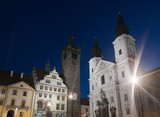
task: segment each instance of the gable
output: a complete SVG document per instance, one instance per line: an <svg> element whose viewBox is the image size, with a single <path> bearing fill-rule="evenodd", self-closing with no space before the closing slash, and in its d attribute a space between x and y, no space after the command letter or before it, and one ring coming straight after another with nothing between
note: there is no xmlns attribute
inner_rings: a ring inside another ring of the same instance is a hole
<svg viewBox="0 0 160 117"><path fill-rule="evenodd" d="M115 63L103 60L100 60L100 61L97 66L93 73L96 73L102 70L112 64L113 65Z"/></svg>
<svg viewBox="0 0 160 117"><path fill-rule="evenodd" d="M7 86L9 87L22 88L31 90L35 90L23 81L20 81L22 82L18 82Z"/></svg>

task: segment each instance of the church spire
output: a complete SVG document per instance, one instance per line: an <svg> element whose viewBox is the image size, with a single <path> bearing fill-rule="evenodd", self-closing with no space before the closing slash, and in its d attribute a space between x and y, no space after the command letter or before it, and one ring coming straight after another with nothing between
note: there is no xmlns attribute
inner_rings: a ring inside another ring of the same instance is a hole
<svg viewBox="0 0 160 117"><path fill-rule="evenodd" d="M120 14L120 10L119 12L118 21L118 25L115 30L115 31L117 37L120 36L120 35L126 33L124 34L129 34L129 28L126 24L125 26L123 18Z"/></svg>
<svg viewBox="0 0 160 117"><path fill-rule="evenodd" d="M69 46L74 47L73 36L72 28L71 28L69 40Z"/></svg>
<svg viewBox="0 0 160 117"><path fill-rule="evenodd" d="M91 50L92 57L102 57L102 52L98 45L98 42L95 35L94 46L94 47L92 51Z"/></svg>
<svg viewBox="0 0 160 117"><path fill-rule="evenodd" d="M45 72L50 72L51 71L50 68L51 68L50 64L50 60L48 59L46 64L45 65Z"/></svg>

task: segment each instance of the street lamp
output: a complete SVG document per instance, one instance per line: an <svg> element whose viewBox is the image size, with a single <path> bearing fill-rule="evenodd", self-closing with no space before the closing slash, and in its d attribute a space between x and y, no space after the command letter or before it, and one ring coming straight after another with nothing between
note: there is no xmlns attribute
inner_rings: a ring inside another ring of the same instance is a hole
<svg viewBox="0 0 160 117"><path fill-rule="evenodd" d="M131 81L133 84L137 83L137 79L134 75L131 79Z"/></svg>
<svg viewBox="0 0 160 117"><path fill-rule="evenodd" d="M69 95L69 98L72 102L71 101L72 106L71 111L71 117L73 117L73 95L71 92Z"/></svg>

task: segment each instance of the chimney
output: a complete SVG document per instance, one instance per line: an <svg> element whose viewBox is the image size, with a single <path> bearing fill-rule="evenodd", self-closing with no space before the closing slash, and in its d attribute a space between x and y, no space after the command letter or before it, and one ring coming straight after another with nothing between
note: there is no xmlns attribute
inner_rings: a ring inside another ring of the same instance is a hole
<svg viewBox="0 0 160 117"><path fill-rule="evenodd" d="M14 76L13 75L13 69L10 74L10 77Z"/></svg>
<svg viewBox="0 0 160 117"><path fill-rule="evenodd" d="M21 73L20 79L21 78L23 78L24 73Z"/></svg>

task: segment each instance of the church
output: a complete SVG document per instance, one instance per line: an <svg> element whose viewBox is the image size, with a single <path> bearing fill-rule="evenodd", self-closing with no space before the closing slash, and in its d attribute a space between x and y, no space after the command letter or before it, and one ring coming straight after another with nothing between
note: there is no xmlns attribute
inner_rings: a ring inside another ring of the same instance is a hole
<svg viewBox="0 0 160 117"><path fill-rule="evenodd" d="M159 117L159 112L157 109L153 109L153 107L160 108L159 100L153 101L153 98L146 98L150 96L148 96L144 90L140 87L140 83L145 85L145 87L149 88L150 92L154 91L154 90L159 91L158 85L153 88L149 87L145 84L150 83L154 80L153 74L155 74L157 77L157 81L159 81L157 75L159 70L159 69L154 70L149 72L144 72L140 67L138 57L136 52L135 39L129 33L129 28L124 22L123 18L119 12L118 20L118 24L115 30L116 38L112 43L114 47L115 61L113 62L105 60L104 59L102 54L102 50L99 48L97 39L95 38L94 42L94 46L92 52L92 57L89 61L89 84L90 90L89 94L90 110L90 116L93 117L150 117ZM145 75L148 74L153 75L149 80L149 75ZM148 105L148 99L152 100ZM153 94L155 97L155 92ZM155 72L153 73L153 71L157 71ZM136 81L138 82L136 85Z"/></svg>

